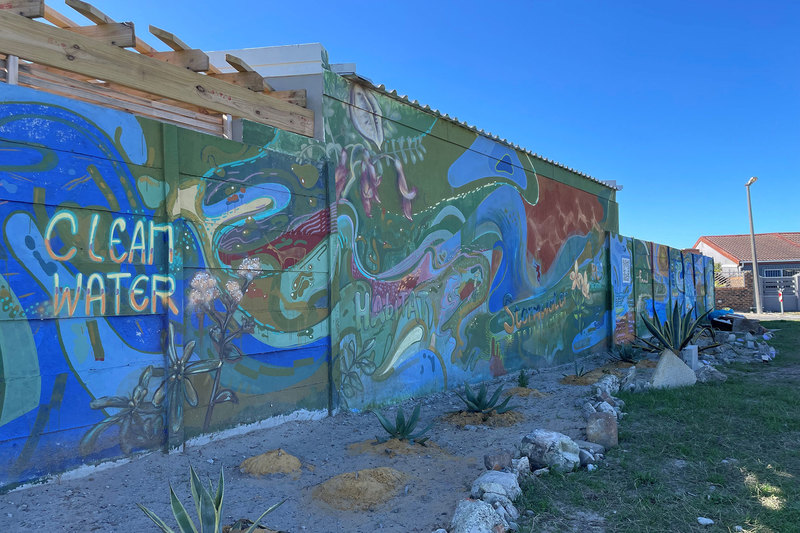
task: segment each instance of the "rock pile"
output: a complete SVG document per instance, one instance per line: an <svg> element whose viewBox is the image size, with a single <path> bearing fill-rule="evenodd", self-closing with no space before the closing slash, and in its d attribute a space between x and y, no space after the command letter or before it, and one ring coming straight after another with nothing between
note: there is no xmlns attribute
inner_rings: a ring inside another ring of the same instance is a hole
<svg viewBox="0 0 800 533"><path fill-rule="evenodd" d="M581 467L593 469L596 463L604 457L605 447L594 442L574 441L567 436L557 432L544 429L537 429L524 437L517 449L516 457L512 458L510 452L501 450L485 455L484 460L487 471L481 474L472 484L470 498L459 502L451 522L450 533L501 533L518 530L519 511L512 502L522 494L519 482L528 476L545 474L551 471L569 472ZM616 417L604 412L614 421L616 431ZM442 529L433 533L447 533Z"/></svg>

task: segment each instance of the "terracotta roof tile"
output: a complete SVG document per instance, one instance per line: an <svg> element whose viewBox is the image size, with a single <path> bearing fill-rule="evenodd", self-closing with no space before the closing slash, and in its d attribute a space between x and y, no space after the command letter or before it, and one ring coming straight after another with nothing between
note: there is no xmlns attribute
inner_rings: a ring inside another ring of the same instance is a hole
<svg viewBox="0 0 800 533"><path fill-rule="evenodd" d="M757 256L759 261L800 261L800 232L786 232L784 233L767 233L755 235ZM750 234L743 235L731 235L701 236L695 245L703 242L732 259L741 262L751 262Z"/></svg>

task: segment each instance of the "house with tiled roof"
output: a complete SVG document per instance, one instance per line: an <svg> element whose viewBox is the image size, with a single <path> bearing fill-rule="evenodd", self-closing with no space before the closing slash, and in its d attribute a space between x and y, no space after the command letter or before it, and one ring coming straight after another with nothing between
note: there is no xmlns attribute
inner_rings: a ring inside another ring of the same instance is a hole
<svg viewBox="0 0 800 533"><path fill-rule="evenodd" d="M764 277L789 277L800 273L800 232L783 232L779 233L764 233L755 235L757 260L759 265L759 276ZM693 247L699 250L702 254L713 258L716 264L720 265L723 272L731 273L745 271L752 271L751 239L749 234L742 235L727 235L701 236Z"/></svg>
<svg viewBox="0 0 800 533"><path fill-rule="evenodd" d="M800 310L800 232L761 233L755 235L760 291L764 311L772 312ZM751 250L751 238L749 234L734 235L701 236L693 246L702 254L713 258L715 265L721 266L721 271L716 276L717 308L730 307L738 311L747 311L752 309L754 305L753 261Z"/></svg>

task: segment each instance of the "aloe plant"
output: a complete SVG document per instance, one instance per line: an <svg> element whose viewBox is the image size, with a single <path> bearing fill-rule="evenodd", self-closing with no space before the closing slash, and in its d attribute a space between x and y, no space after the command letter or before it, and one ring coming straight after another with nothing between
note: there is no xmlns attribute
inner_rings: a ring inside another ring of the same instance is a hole
<svg viewBox="0 0 800 533"><path fill-rule="evenodd" d="M655 321L651 321L648 317L643 316L643 323L658 344L648 339L639 339L653 349L665 348L678 353L691 343L702 330L700 324L708 315L710 311L703 313L695 319L692 318L693 308L689 310L686 314L682 314L677 302L672 312L662 324L658 318L658 314L654 312Z"/></svg>
<svg viewBox="0 0 800 533"><path fill-rule="evenodd" d="M177 497L174 491L170 485L170 501L173 514L178 524L178 532L183 533L221 533L222 529L221 523L224 494L224 475L221 469L216 491L214 491L210 480L207 488L203 485L194 469L190 465L190 489L200 523L200 528L196 527L183 505ZM165 522L149 509L138 503L136 505L165 533L176 533ZM247 529L246 533L252 533L264 517L284 503L285 500L270 507Z"/></svg>
<svg viewBox="0 0 800 533"><path fill-rule="evenodd" d="M385 431L393 438L400 440L408 440L420 444L424 444L428 439L428 437L422 437L431 427L432 423L418 433L413 433L419 419L420 411L420 407L418 404L412 412L411 416L406 421L405 414L402 408L398 407L394 425L378 411L371 411L375 414ZM377 442L383 442L381 438L376 437Z"/></svg>
<svg viewBox="0 0 800 533"><path fill-rule="evenodd" d="M484 382L476 395L466 383L465 385L465 395L463 396L456 392L456 395L466 404L468 412L488 414L494 412L498 414L502 414L516 408L516 406L507 406L512 396L509 396L502 402L498 405L499 398L502 392L502 386L499 386L491 397L488 396L488 387Z"/></svg>

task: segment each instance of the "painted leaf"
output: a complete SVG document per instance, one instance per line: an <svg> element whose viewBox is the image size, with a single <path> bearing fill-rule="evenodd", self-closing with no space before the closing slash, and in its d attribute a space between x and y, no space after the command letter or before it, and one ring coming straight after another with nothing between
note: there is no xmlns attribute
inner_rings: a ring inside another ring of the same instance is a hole
<svg viewBox="0 0 800 533"><path fill-rule="evenodd" d="M357 131L365 138L373 143L380 149L384 141L384 133L381 116L382 112L376 99L370 92L360 85L355 84L351 87L350 96L350 104L348 108L350 119Z"/></svg>
<svg viewBox="0 0 800 533"><path fill-rule="evenodd" d="M221 389L217 394L215 398L215 403L220 403L230 401L234 403L238 403L238 398L232 390L228 389Z"/></svg>

